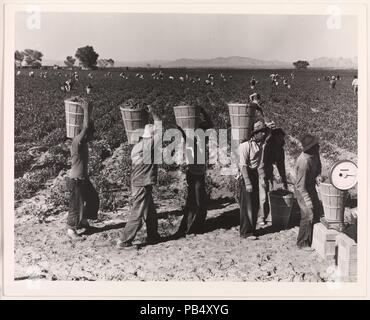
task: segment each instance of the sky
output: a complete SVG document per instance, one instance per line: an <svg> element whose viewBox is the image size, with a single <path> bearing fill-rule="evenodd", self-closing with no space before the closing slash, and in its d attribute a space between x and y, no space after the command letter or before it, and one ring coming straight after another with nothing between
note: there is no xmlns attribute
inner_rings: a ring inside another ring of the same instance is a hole
<svg viewBox="0 0 370 320"><path fill-rule="evenodd" d="M117 61L173 60L183 58L206 59L218 57L240 56L264 60L277 60L291 62L299 59L310 60L321 57L338 57L351 58L357 56L357 18L352 16L342 16L339 29L328 28L327 23L328 16L251 15L213 14L147 14L125 13L47 13L43 12L40 16L40 29L29 29L29 13L16 13L16 49L21 50L28 48L42 51L45 60L64 60L66 56L75 54L77 48L87 45L92 45L101 58L111 58Z"/></svg>

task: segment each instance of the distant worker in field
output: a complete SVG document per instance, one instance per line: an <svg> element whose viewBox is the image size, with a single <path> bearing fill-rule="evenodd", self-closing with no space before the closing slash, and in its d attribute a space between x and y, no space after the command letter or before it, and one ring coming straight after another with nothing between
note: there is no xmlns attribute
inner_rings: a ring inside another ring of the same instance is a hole
<svg viewBox="0 0 370 320"><path fill-rule="evenodd" d="M319 198L316 190L316 186L319 182L321 171L321 164L319 152L319 139L313 135L307 134L301 140L303 151L296 161L295 168L295 193L300 208L301 216L298 238L297 239L297 246L302 249L306 248L311 246L312 242L313 224L319 221L321 212Z"/></svg>
<svg viewBox="0 0 370 320"><path fill-rule="evenodd" d="M84 111L84 116L82 128L78 135L72 140L71 147L71 165L70 176L71 190L69 211L67 221L68 228L67 233L70 238L75 239L80 237L79 231L89 228L88 219L97 219L99 206L99 197L88 176L88 142L92 140L94 132L94 123L90 119L92 108L87 102L83 102L82 107Z"/></svg>
<svg viewBox="0 0 370 320"><path fill-rule="evenodd" d="M253 91L256 85L256 80L254 76L253 75L250 81L250 87Z"/></svg>
<svg viewBox="0 0 370 320"><path fill-rule="evenodd" d="M258 222L261 226L271 222L270 207L268 194L274 187L274 165L277 167L284 189L288 190L288 185L285 164L285 154L284 150L285 140L286 133L280 128L276 128L274 121L267 121L266 125L268 129L264 145L260 168L263 168L260 175L263 180L262 187L259 194L260 198L260 206Z"/></svg>
<svg viewBox="0 0 370 320"><path fill-rule="evenodd" d="M63 92L70 92L71 88L71 82L72 82L70 78L69 80L68 80L63 83L62 83L61 87L60 87Z"/></svg>
<svg viewBox="0 0 370 320"><path fill-rule="evenodd" d="M162 141L159 136L157 140L155 137L159 133L157 125L160 119L156 112L149 105L148 112L153 116L154 124L147 124L142 135L138 138L138 142L133 147L131 153L132 168L131 173L131 188L133 200L131 211L129 219L120 235L120 239L117 242L117 249L128 249L133 247L132 243L143 224L143 220L145 220L147 233L146 245L159 243L160 239L158 232L158 219L152 195L153 186L157 183L158 169L158 164L155 163L155 151L159 147L154 143Z"/></svg>
<svg viewBox="0 0 370 320"><path fill-rule="evenodd" d="M352 83L353 92L357 95L358 93L358 80L357 75L355 75L353 80Z"/></svg>
<svg viewBox="0 0 370 320"><path fill-rule="evenodd" d="M331 89L335 89L336 83L336 77L334 76L332 76L330 81L329 82L330 87Z"/></svg>
<svg viewBox="0 0 370 320"><path fill-rule="evenodd" d="M198 234L203 232L207 213L206 206L207 198L205 178L206 178L206 169L207 165L206 150L207 143L205 139L195 136L193 141L187 137L184 131L179 126L178 128L182 134L185 141L185 145L190 149L192 155L186 170L186 179L188 187L187 197L182 220L179 228L177 232L177 236L181 237L187 234ZM210 117L204 109L200 107L201 119L198 128L205 131L213 127L213 123Z"/></svg>
<svg viewBox="0 0 370 320"><path fill-rule="evenodd" d="M256 240L257 238L255 234L258 215L260 208L259 192L264 189L264 179L263 166L260 168L263 152L264 144L267 132L267 127L263 121L257 121L254 124L251 138L247 141L240 144L239 149L239 169L240 175L238 179L239 183L239 194L240 216L240 237L249 240Z"/></svg>
<svg viewBox="0 0 370 320"><path fill-rule="evenodd" d="M264 121L264 113L263 113L261 97L259 93L254 93L249 96L250 104L251 105L255 107L256 111L256 121L259 120Z"/></svg>

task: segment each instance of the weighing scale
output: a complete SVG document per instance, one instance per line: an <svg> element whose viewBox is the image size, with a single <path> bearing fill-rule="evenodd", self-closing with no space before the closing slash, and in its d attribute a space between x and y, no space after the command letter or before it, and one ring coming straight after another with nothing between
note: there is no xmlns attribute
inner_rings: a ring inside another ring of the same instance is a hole
<svg viewBox="0 0 370 320"><path fill-rule="evenodd" d="M357 184L357 165L353 162L349 160L342 160L337 162L332 166L330 170L329 177L330 182L334 187L338 189L346 192ZM327 221L324 216L320 221L329 229L335 229L339 231L343 231L344 227L344 221L336 222Z"/></svg>

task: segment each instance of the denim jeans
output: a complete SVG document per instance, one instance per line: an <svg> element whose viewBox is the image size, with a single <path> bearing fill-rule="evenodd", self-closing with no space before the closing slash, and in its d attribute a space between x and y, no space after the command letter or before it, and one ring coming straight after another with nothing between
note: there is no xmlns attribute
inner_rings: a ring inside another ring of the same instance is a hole
<svg viewBox="0 0 370 320"><path fill-rule="evenodd" d="M155 239L158 235L158 219L152 195L152 185L142 187L138 187L132 186L132 191L133 201L131 214L129 220L126 224L124 229L121 233L121 237L120 237L123 242L129 243L133 241L137 233L142 227L144 218L146 224L147 232L148 239Z"/></svg>

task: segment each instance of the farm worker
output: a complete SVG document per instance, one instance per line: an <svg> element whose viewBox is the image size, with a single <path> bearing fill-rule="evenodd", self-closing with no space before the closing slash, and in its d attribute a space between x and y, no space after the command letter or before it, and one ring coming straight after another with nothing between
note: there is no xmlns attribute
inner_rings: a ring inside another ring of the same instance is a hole
<svg viewBox="0 0 370 320"><path fill-rule="evenodd" d="M295 167L295 193L300 208L301 216L299 232L297 240L297 246L300 248L305 248L310 246L312 242L313 223L317 222L320 217L320 204L315 185L316 185L321 173L321 164L319 152L319 139L313 135L307 134L301 140L303 150L296 162Z"/></svg>
<svg viewBox="0 0 370 320"><path fill-rule="evenodd" d="M91 93L92 88L93 88L91 84L88 84L86 87L86 93L89 94Z"/></svg>
<svg viewBox="0 0 370 320"><path fill-rule="evenodd" d="M335 88L336 82L336 77L334 76L332 76L330 82L329 81L330 85L330 88L333 89Z"/></svg>
<svg viewBox="0 0 370 320"><path fill-rule="evenodd" d="M284 149L285 141L284 139L286 135L284 131L280 128L276 128L276 124L272 121L270 122L266 122L266 125L269 129L264 145L262 158L260 167L264 167L261 171L262 178L264 181L260 195L259 224L263 225L271 221L270 210L270 206L268 197L268 193L274 188L274 165L277 167L284 189L288 189L285 164L285 156Z"/></svg>
<svg viewBox="0 0 370 320"><path fill-rule="evenodd" d="M245 239L256 240L255 232L257 219L260 206L259 199L259 191L264 188L263 182L264 173L260 171L264 168L260 166L263 153L263 146L267 130L265 123L261 121L256 121L254 125L251 139L240 144L239 149L239 165L240 175L238 179L239 181L239 193L240 215L240 237Z"/></svg>
<svg viewBox="0 0 370 320"><path fill-rule="evenodd" d="M97 217L99 206L99 198L95 189L88 178L88 142L92 140L94 132L95 131L93 121L89 119L92 109L88 102L83 102L82 107L84 111L84 116L82 128L78 135L73 138L70 149L71 151L71 169L70 173L71 191L69 211L67 221L68 228L67 233L72 239L79 237L80 233L76 232L83 228L88 228L89 226L87 219L97 219Z"/></svg>
<svg viewBox="0 0 370 320"><path fill-rule="evenodd" d="M153 158L155 150L158 146L154 143L161 140L155 137L158 133L158 125L159 117L149 105L148 112L153 115L154 124L146 124L144 131L139 140L133 147L131 153L132 166L131 177L131 188L133 200L131 214L128 221L120 235L120 238L117 242L117 248L123 249L132 247L132 243L137 233L142 227L144 218L146 224L147 234L146 244L154 244L160 242L160 236L158 233L158 219L152 195L152 187L157 183L158 167ZM150 155L151 159L145 158Z"/></svg>
<svg viewBox="0 0 370 320"><path fill-rule="evenodd" d="M250 81L250 86L252 90L255 88L256 84L256 80L254 76L253 75Z"/></svg>
<svg viewBox="0 0 370 320"><path fill-rule="evenodd" d="M358 82L357 75L355 75L353 80L352 83L352 87L355 94L359 93L358 92Z"/></svg>
<svg viewBox="0 0 370 320"><path fill-rule="evenodd" d="M206 143L205 139L194 137L194 141L190 138L186 136L185 131L178 127L182 133L184 139L192 154L192 161L187 165L186 172L186 179L188 187L188 191L186 203L183 214L183 217L176 235L181 237L187 234L197 234L203 231L207 213L206 207L207 195L205 186L206 168ZM200 107L201 118L197 129L207 130L214 126L210 117L202 107Z"/></svg>
<svg viewBox="0 0 370 320"><path fill-rule="evenodd" d="M264 121L264 116L263 111L261 105L261 98L260 94L256 93L254 93L249 96L249 101L250 99L251 105L253 105L256 109L256 120L259 120Z"/></svg>
<svg viewBox="0 0 370 320"><path fill-rule="evenodd" d="M63 83L62 88L63 88L62 91L70 92L69 91L71 90L72 86L72 79L69 79Z"/></svg>

